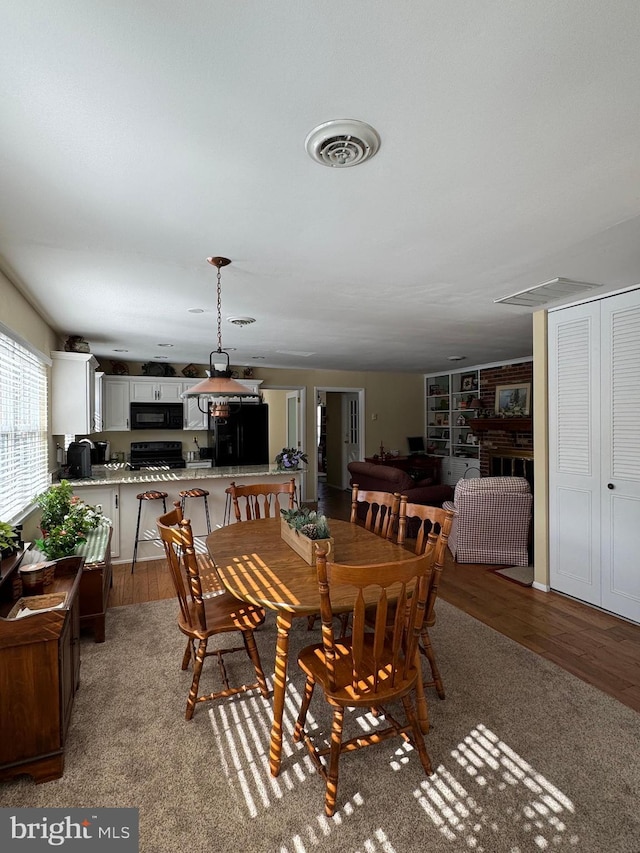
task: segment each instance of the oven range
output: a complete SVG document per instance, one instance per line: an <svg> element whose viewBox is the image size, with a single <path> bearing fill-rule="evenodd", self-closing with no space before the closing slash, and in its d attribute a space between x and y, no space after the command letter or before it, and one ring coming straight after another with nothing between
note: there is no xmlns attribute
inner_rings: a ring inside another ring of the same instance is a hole
<svg viewBox="0 0 640 853"><path fill-rule="evenodd" d="M132 471L148 468L185 468L186 464L183 454L182 443L178 441L151 441L147 442L131 442L129 467Z"/></svg>

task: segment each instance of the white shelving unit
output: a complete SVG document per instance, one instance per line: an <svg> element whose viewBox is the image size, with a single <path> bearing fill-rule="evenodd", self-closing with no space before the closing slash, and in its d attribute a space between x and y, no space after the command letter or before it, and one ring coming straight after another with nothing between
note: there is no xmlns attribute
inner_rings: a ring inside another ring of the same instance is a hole
<svg viewBox="0 0 640 853"><path fill-rule="evenodd" d="M479 370L468 370L451 373L425 375L426 426L427 444L430 454L443 457L442 469L444 482L453 484L468 471L479 471L479 446L475 435L467 423L476 415L479 397Z"/></svg>
<svg viewBox="0 0 640 853"><path fill-rule="evenodd" d="M445 457L450 455L451 442L450 411L451 393L450 374L425 376L426 390L426 409L427 443L430 454Z"/></svg>

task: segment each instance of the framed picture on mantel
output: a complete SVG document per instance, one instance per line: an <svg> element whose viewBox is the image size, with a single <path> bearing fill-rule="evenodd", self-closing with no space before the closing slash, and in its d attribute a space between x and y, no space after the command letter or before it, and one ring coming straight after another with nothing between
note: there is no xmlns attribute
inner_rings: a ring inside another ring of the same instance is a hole
<svg viewBox="0 0 640 853"><path fill-rule="evenodd" d="M524 383L516 385L501 385L496 387L495 406L496 415L504 415L518 417L526 417L530 415L531 383Z"/></svg>

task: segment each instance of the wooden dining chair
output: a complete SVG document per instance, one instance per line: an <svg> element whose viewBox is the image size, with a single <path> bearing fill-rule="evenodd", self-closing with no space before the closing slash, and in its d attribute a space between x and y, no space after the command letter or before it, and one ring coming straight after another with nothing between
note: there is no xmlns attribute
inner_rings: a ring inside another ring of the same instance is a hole
<svg viewBox="0 0 640 853"><path fill-rule="evenodd" d="M306 676L305 690L294 731L294 741L304 740L316 767L326 782L325 813L332 816L336 808L339 757L342 753L377 743L389 737L400 736L414 744L427 776L432 773L430 761L410 695L421 675L416 647L426 605L433 552L386 564L352 566L330 563L330 582L328 576L326 556L320 549L317 556L317 571L321 605L322 643L307 646L298 654L298 664ZM322 689L324 697L334 711L329 747L318 749L305 727L307 714L316 684ZM344 710L348 707L371 708L385 716L386 728L376 728L368 735L361 732L355 737L342 742ZM353 588L352 632L348 637L335 637L330 589L334 584ZM385 703L401 700L407 720L403 724L385 710ZM396 600L396 617L391 631L386 627L390 600ZM374 632L366 631L365 612L375 606ZM328 766L322 759L328 755Z"/></svg>
<svg viewBox="0 0 640 853"><path fill-rule="evenodd" d="M439 584L444 565L448 540L455 512L441 508L405 502L401 498L397 543L402 545L406 544L407 529L411 534L411 538L415 540L414 552L421 555L428 549L433 552L433 570L430 577L425 616L421 629L419 649L429 662L432 678L424 683L424 687L435 687L439 698L445 699L444 684L438 668L435 654L428 629L434 625L436 617L435 608Z"/></svg>
<svg viewBox="0 0 640 853"><path fill-rule="evenodd" d="M359 519L363 521L365 528L387 539L391 539L395 533L395 529L400 503L400 494L380 491L361 490L358 484L352 484L352 502L350 519L351 523L357 523Z"/></svg>
<svg viewBox="0 0 640 853"><path fill-rule="evenodd" d="M180 502L176 501L174 510L157 518L157 527L162 540L179 604L178 627L188 639L181 669L186 670L193 658L193 678L188 697L185 718L192 719L196 703L213 700L258 688L266 699L269 694L253 632L265 619L265 611L261 608L241 601L220 586L212 592L204 593L190 522L182 517ZM224 655L244 650L254 666L257 681L252 684L230 687L224 663ZM204 659L208 656L216 656L224 689L204 695L197 695ZM208 639L219 633L241 632L244 645L207 651Z"/></svg>
<svg viewBox="0 0 640 853"><path fill-rule="evenodd" d="M226 491L230 496L236 521L249 520L262 518L279 517L281 506L280 502L281 496L289 496L282 502L286 504L286 508L293 509L295 505L296 489L295 478L283 483L268 483L240 486L232 482Z"/></svg>

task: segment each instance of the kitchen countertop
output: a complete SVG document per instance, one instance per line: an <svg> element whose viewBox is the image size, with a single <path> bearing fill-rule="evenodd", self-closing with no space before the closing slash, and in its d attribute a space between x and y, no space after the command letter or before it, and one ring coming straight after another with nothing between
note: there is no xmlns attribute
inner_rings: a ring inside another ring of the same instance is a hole
<svg viewBox="0 0 640 853"><path fill-rule="evenodd" d="M219 479L239 479L243 477L266 476L281 476L290 472L278 470L274 465L240 466L172 469L158 467L135 471L129 469L126 463L109 463L104 466L93 466L91 478L69 480L75 489L81 487L128 484L172 482ZM291 476L301 472L302 468L291 472Z"/></svg>

